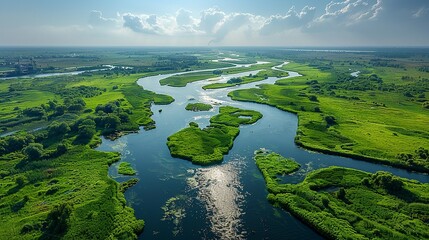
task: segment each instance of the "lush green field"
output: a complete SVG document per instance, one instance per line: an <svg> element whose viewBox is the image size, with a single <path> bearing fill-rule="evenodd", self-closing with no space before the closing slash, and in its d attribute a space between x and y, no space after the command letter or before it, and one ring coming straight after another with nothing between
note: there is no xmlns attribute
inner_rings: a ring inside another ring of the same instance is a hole
<svg viewBox="0 0 429 240"><path fill-rule="evenodd" d="M255 123L260 119L263 117L261 113L251 110L245 110L229 106L224 106L219 108L219 114L218 114L214 116L210 119L210 123L214 125L216 124L220 125L224 125L236 127L239 127L239 125L251 124Z"/></svg>
<svg viewBox="0 0 429 240"><path fill-rule="evenodd" d="M263 80L265 76L263 75L280 77L287 76L287 73L281 71L273 70L270 68L280 63L276 62L274 63L270 63L254 65L247 67L238 67L221 70L207 71L198 72L194 73L187 73L178 75L174 75L170 77L160 80L160 85L166 85L174 87L185 87L189 83L197 81L205 80L218 77L222 74L227 75L231 74L235 74L245 72L265 69L265 74L257 77L252 77L246 78L246 82L251 82ZM212 87L204 86L205 89L214 88L221 88L219 87ZM213 86L217 86L216 82ZM222 87L228 87L227 85ZM233 84L233 86L237 84Z"/></svg>
<svg viewBox="0 0 429 240"><path fill-rule="evenodd" d="M100 143L99 134L115 136L120 136L120 132L135 131L142 125L150 127L154 126L150 104L168 104L175 100L170 97L144 90L136 84L136 80L145 75L121 73L101 72L100 73L31 79L13 79L0 81L1 108L0 125L3 131L21 130L39 127L44 128L33 133L17 133L8 137L0 138L0 213L0 239L55 239L59 238L74 239L136 239L138 234L143 230L144 222L135 218L133 210L127 206L123 194L126 189L137 183L138 179L132 179L120 185L107 175L108 165L120 159L118 154L100 152L90 149ZM119 171L130 175L132 171L122 172L123 165Z"/></svg>
<svg viewBox="0 0 429 240"><path fill-rule="evenodd" d="M318 231L326 237L333 239L427 239L429 235L429 197L427 189L429 185L397 177L385 172L379 172L372 174L347 168L333 167L317 170L308 174L304 181L298 184L283 184L276 180L277 176L293 172L299 168L298 164L292 160L283 158L275 153L268 154L259 152L255 156L255 160L258 167L263 174L269 192L268 200L274 204L278 205L287 210Z"/></svg>
<svg viewBox="0 0 429 240"><path fill-rule="evenodd" d="M130 163L126 162L121 162L118 167L118 172L119 174L128 175L134 175L136 174L136 170L133 169Z"/></svg>
<svg viewBox="0 0 429 240"><path fill-rule="evenodd" d="M129 124L123 124L124 128L118 130L138 130L138 126L142 125L150 128L154 126L154 121L150 118L152 114L150 107L151 103L158 104L168 104L175 100L169 96L163 95L144 90L136 84L136 80L144 75L139 74L129 75L108 75L100 73L87 75L54 77L34 79L13 79L0 81L0 95L4 100L0 106L2 110L0 114L0 127L3 131L19 129L26 129L26 123L28 125L27 129L31 129L38 121L40 126L47 125L46 120L51 121L62 117L56 114L56 108L67 105L64 101L65 98L74 99L82 99L84 108L90 110L82 112L73 110L68 112L66 108L64 113L70 113L74 115L89 115L100 105L116 102L120 102L120 109L128 113L130 119ZM42 114L35 116L28 116L22 113L27 109L38 108ZM54 105L50 110L50 101Z"/></svg>
<svg viewBox="0 0 429 240"><path fill-rule="evenodd" d="M205 71L201 72L191 73L176 75L163 79L159 80L161 85L166 85L174 87L184 87L189 83L208 79L218 77L219 75L214 74L213 71Z"/></svg>
<svg viewBox="0 0 429 240"><path fill-rule="evenodd" d="M296 162L294 160L285 158L279 154L272 152L270 152L264 149L262 149L255 151L254 159L258 168L261 172L265 180L268 191L272 192L277 190L279 182L281 182L279 176L283 177L288 174L292 173L296 171L300 168L300 165Z"/></svg>
<svg viewBox="0 0 429 240"><path fill-rule="evenodd" d="M212 109L213 107L212 105L203 103L189 103L185 108L186 110L191 111L208 111Z"/></svg>
<svg viewBox="0 0 429 240"><path fill-rule="evenodd" d="M143 221L135 219L133 210L127 206L123 195L119 190L119 184L108 177L107 172L108 165L120 159L117 153L106 153L93 150L86 146L70 146L70 150L61 156L42 160L25 161L25 156L19 153L3 154L0 160L2 167L0 191L1 198L0 203L0 223L1 227L0 234L0 239L53 239L60 237L71 239L79 238L81 239L134 238L143 230Z"/></svg>
<svg viewBox="0 0 429 240"><path fill-rule="evenodd" d="M289 73L285 72L276 70L268 69L270 70L262 70L256 74L255 75L251 75L239 78L233 78L229 80L225 83L214 83L203 86L203 89L216 89L229 87L236 86L253 82L261 81L266 79L269 77L275 77L280 78L287 77Z"/></svg>
<svg viewBox="0 0 429 240"><path fill-rule="evenodd" d="M244 110L232 107L226 106L220 108L220 113L210 119L211 125L204 129L200 129L198 124L192 122L188 128L183 129L176 133L168 137L167 145L172 156L192 161L195 164L206 165L221 162L223 159L223 155L227 154L232 147L234 139L239 135L239 125L244 124L250 124L254 123L262 117L262 114L249 110Z"/></svg>
<svg viewBox="0 0 429 240"><path fill-rule="evenodd" d="M184 50L174 49L173 51L164 49L140 49L118 48L114 49L110 48L87 48L85 49L73 48L0 48L0 64L6 59L11 63L0 68L0 76L3 71L12 72L13 76L19 76L23 74L15 71L15 66L18 61L30 62L34 63L35 68L32 74L43 73L49 73L79 71L98 69L104 69L112 65L117 67L113 72L121 72L124 68L128 68L128 72L133 73L143 73L167 71L174 72L204 69L211 69L227 67L232 65L226 62L214 62L210 60L217 57L216 52L210 49L201 50ZM200 57L204 54L204 58Z"/></svg>
<svg viewBox="0 0 429 240"><path fill-rule="evenodd" d="M429 94L429 80L401 82L404 87L385 82L373 74L386 73L384 68L367 69L367 74L362 74L356 79L339 71L327 70L323 71L305 64L291 63L283 67L285 69L302 73L302 77L280 80L274 85L262 85L258 88L234 91L228 94L233 100L250 101L271 105L283 110L297 113L299 118L299 127L296 139L296 143L307 148L324 152L344 155L421 171L429 171L429 162L426 156L418 153L419 149L429 147L429 124L429 110L422 105L425 95ZM424 91L418 96L423 96L423 100L405 96L408 91Z"/></svg>

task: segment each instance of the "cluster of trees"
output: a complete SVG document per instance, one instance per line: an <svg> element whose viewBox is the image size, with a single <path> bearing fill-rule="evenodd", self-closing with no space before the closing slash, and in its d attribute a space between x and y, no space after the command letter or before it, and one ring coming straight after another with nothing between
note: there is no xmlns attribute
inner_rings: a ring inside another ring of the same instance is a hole
<svg viewBox="0 0 429 240"><path fill-rule="evenodd" d="M395 193L400 192L403 188L403 181L402 181L397 177L390 173L389 172L379 171L374 174L369 178L363 178L361 183L365 186L370 187L377 187L382 188L386 190L391 193Z"/></svg>
<svg viewBox="0 0 429 240"><path fill-rule="evenodd" d="M33 133L22 132L6 137L0 138L0 155L7 154L14 152L20 151L26 156L27 160L36 160L45 159L62 155L68 150L68 146L65 142L57 144L56 149L46 150L43 143L48 139L58 139L59 142L66 137L71 137L76 136L76 140L83 142L87 142L91 140L98 130L101 130L103 134L109 134L113 132L119 131L132 125L129 114L133 114L130 110L121 108L119 100L102 105L96 106L96 116L92 115L85 118L78 119L72 123L53 121L46 129ZM45 116L47 111L55 111L60 106L69 106L66 110L71 109L82 109L85 103L82 99L76 98L75 99L65 100L65 105L58 105L55 101L51 101L47 104L42 106L28 109L24 111L27 116L36 116L40 117Z"/></svg>
<svg viewBox="0 0 429 240"><path fill-rule="evenodd" d="M68 124L64 122L61 123L53 121L46 129L33 134L32 133L22 132L9 136L0 139L0 155L7 154L14 152L20 151L26 156L27 160L37 160L50 158L59 156L65 153L69 148L67 143L61 142L57 145L55 149L51 150L46 150L42 142L48 139L56 138L60 140L64 138L67 133L71 133L71 129Z"/></svg>
<svg viewBox="0 0 429 240"><path fill-rule="evenodd" d="M80 97L70 98L68 97L64 99L64 103L60 104L57 100L50 100L47 104L43 104L39 106L28 108L22 110L22 115L28 117L39 119L39 120L44 118L48 119L52 117L60 116L68 112L79 112L85 109L86 104L84 100Z"/></svg>
<svg viewBox="0 0 429 240"><path fill-rule="evenodd" d="M371 59L369 62L370 65L377 67L385 67L400 68L404 68L404 66L400 64L396 63L394 63L395 60L376 59L375 59Z"/></svg>
<svg viewBox="0 0 429 240"><path fill-rule="evenodd" d="M214 76L215 75L220 75L224 72L221 70L217 70L219 69L213 71Z"/></svg>
<svg viewBox="0 0 429 240"><path fill-rule="evenodd" d="M237 84L243 82L243 80L241 78L237 77L233 78L232 78L227 81L228 84Z"/></svg>
<svg viewBox="0 0 429 240"><path fill-rule="evenodd" d="M429 66L423 66L417 69L420 71L423 72L429 72Z"/></svg>
<svg viewBox="0 0 429 240"><path fill-rule="evenodd" d="M199 59L195 56L185 55L171 55L167 56L163 56L157 58L159 59L152 65L158 70L174 70L190 68L192 66L198 65L201 63L197 60Z"/></svg>
<svg viewBox="0 0 429 240"><path fill-rule="evenodd" d="M334 116L328 115L329 116L325 116L324 119L326 121L327 127L328 128L332 126L337 124L337 122Z"/></svg>
<svg viewBox="0 0 429 240"><path fill-rule="evenodd" d="M97 116L93 119L95 123L98 128L102 129L103 134L108 134L117 131L122 130L127 125L131 123L129 114L133 114L131 110L122 108L120 101L114 101L108 103L104 105L101 104L96 107L95 111Z"/></svg>
<svg viewBox="0 0 429 240"><path fill-rule="evenodd" d="M35 139L34 135L27 133L18 133L13 135L2 138L0 138L0 155L7 154L13 152L18 151L22 149L31 143L34 143Z"/></svg>
<svg viewBox="0 0 429 240"><path fill-rule="evenodd" d="M107 90L105 89L101 89L97 87L91 86L79 86L77 87L68 88L64 89L61 89L56 92L58 94L64 98L72 98L83 97L88 98L97 96L101 94Z"/></svg>
<svg viewBox="0 0 429 240"><path fill-rule="evenodd" d="M397 158L403 161L406 161L409 165L413 165L417 163L415 162L421 162L421 161L429 163L429 150L422 147L419 147L413 154L409 153L404 153L398 154Z"/></svg>

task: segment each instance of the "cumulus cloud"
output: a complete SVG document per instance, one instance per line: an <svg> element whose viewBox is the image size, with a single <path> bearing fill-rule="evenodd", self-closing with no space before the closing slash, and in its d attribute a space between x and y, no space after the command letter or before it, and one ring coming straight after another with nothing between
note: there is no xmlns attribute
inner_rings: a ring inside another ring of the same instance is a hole
<svg viewBox="0 0 429 240"><path fill-rule="evenodd" d="M345 0L343 1L332 1L326 5L324 14L317 18L315 22L322 23L327 22L331 22L335 21L336 23L349 25L357 23L361 21L375 19L378 15L382 9L382 0L366 0L368 1L360 0Z"/></svg>
<svg viewBox="0 0 429 240"><path fill-rule="evenodd" d="M131 13L127 13L122 16L123 23L123 27L130 29L135 32L140 33L148 34L165 35L171 35L172 33L171 26L172 18L159 17L155 15L135 15Z"/></svg>
<svg viewBox="0 0 429 240"><path fill-rule="evenodd" d="M140 14L130 13L118 14L117 18L105 18L100 11L92 11L90 15L90 24L95 26L110 25L115 25L119 31L124 31L142 34L165 36L184 37L191 37L195 39L204 39L210 43L235 42L239 39L246 42L250 42L255 38L266 39L269 37L280 36L286 32L290 32L306 34L312 34L322 31L332 33L332 27L342 27L343 30L352 26L363 26L361 23L376 19L382 9L382 0L333 0L326 5L324 11L321 15L316 16L316 8L311 6L306 6L301 9L297 9L293 6L283 15L272 15L264 16L250 13L234 12L226 12L217 8L210 8L202 11L199 15L195 16L191 11L184 9L180 9L172 14L160 15ZM421 8L412 15L416 18L421 16L426 13L427 8Z"/></svg>
<svg viewBox="0 0 429 240"><path fill-rule="evenodd" d="M211 38L210 43L214 42L219 43L229 36L235 35L235 37L239 35L248 37L256 35L260 36L277 32L281 32L290 29L296 29L305 26L314 19L315 8L307 6L298 11L293 7L284 15L264 16L248 13L243 13L237 12L227 13L217 8L210 8L202 11L199 18L195 18L190 10L180 9L173 15L150 15L144 14L138 15L131 13L126 13L119 16L120 19L107 19L103 17L101 12L95 10L91 14L91 22L101 22L105 23L114 21L120 22L123 28L128 29L136 33L158 35L183 36L196 35Z"/></svg>
<svg viewBox="0 0 429 240"><path fill-rule="evenodd" d="M118 20L114 18L107 18L103 17L102 12L96 10L92 10L89 17L89 24L92 26L110 26L114 25L118 23Z"/></svg>
<svg viewBox="0 0 429 240"><path fill-rule="evenodd" d="M277 15L271 16L267 18L260 30L260 34L271 34L284 32L284 31L301 27L305 27L313 20L315 11L315 7L305 6L301 11L297 12L294 6L292 6L285 16Z"/></svg>
<svg viewBox="0 0 429 240"><path fill-rule="evenodd" d="M218 25L223 21L226 16L226 13L215 8L209 8L201 13L201 18L198 26L200 30L210 34L216 31L217 25Z"/></svg>
<svg viewBox="0 0 429 240"><path fill-rule="evenodd" d="M130 29L135 32L140 33L145 33L152 34L156 33L156 32L152 26L151 27L147 21L146 21L148 17L144 18L134 15L130 13L127 13L122 16L123 21L123 26Z"/></svg>
<svg viewBox="0 0 429 240"><path fill-rule="evenodd" d="M192 12L185 9L179 9L176 13L176 22L178 25L179 26L191 26L195 24L195 20L192 16Z"/></svg>

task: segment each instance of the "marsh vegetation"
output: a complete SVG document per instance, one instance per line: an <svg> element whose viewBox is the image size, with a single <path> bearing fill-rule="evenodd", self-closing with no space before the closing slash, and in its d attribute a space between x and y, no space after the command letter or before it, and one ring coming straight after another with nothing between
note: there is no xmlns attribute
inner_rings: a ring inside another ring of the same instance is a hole
<svg viewBox="0 0 429 240"><path fill-rule="evenodd" d="M206 165L220 162L223 160L223 156L229 152L233 145L234 139L239 135L239 126L243 124L253 124L262 117L262 114L251 110L244 110L229 106L225 106L220 108L218 115L213 116L210 120L210 125L204 129L200 129L197 123L191 122L189 127L181 130L178 132L168 137L167 145L172 156L192 161L195 164Z"/></svg>
<svg viewBox="0 0 429 240"><path fill-rule="evenodd" d="M292 173L300 167L294 160L284 158L275 153L256 152L255 159L257 165L264 177L269 194L267 199L272 203L289 211L303 221L316 229L323 235L331 239L366 239L376 237L382 239L424 239L429 237L428 233L429 228L427 224L429 215L427 192L428 185L394 176L386 172L369 173L352 169L337 167L323 168L309 173L302 183L294 184L285 184L277 181L277 176Z"/></svg>

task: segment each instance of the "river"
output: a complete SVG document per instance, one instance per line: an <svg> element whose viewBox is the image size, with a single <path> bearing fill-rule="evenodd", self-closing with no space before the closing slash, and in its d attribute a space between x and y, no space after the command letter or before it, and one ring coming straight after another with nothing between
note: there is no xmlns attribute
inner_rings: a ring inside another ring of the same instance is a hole
<svg viewBox="0 0 429 240"><path fill-rule="evenodd" d="M116 68L118 66L108 65L103 65L101 69L84 70L80 71L61 72L55 73L49 73L33 74L17 76L9 77L0 77L0 80L19 79L26 78L41 78L48 77L63 76L67 76L78 75L83 73L87 73L100 71L109 70ZM121 67L124 68L126 67Z"/></svg>
<svg viewBox="0 0 429 240"><path fill-rule="evenodd" d="M369 172L388 171L396 175L429 183L429 176L381 165L346 158L307 151L294 145L294 139L297 129L297 116L270 106L253 103L232 101L227 95L231 90L251 88L263 83L274 83L278 78L269 78L263 81L223 89L203 90L202 86L208 84L208 80L191 83L182 88L160 86L159 81L173 74L146 77L138 80L138 84L147 90L172 96L176 100L172 104L163 106L152 106L153 118L156 122L156 129L127 135L113 141L104 139L98 150L107 151L119 151L122 155L122 160L130 162L138 172L139 183L125 193L127 201L135 210L136 216L145 220L145 229L139 239L322 239L318 234L285 211L273 207L266 199L267 193L264 181L252 158L256 149L265 148L295 159L303 167L298 172L284 179L285 182L293 183L300 182L309 171L333 165L354 168ZM185 160L172 158L166 145L167 137L185 127L193 120L203 127L208 125L210 117L218 113L219 107L225 105L260 111L264 117L254 124L240 127L240 135L235 139L234 146L221 164L205 167L197 166ZM187 112L184 107L190 102L201 102L213 104L214 110L207 112ZM118 176L116 163L109 170L109 175L120 182L130 177ZM219 82L226 81L230 78L255 74L259 71L250 71L244 73L222 76ZM298 72L289 72L289 78L299 76Z"/></svg>

